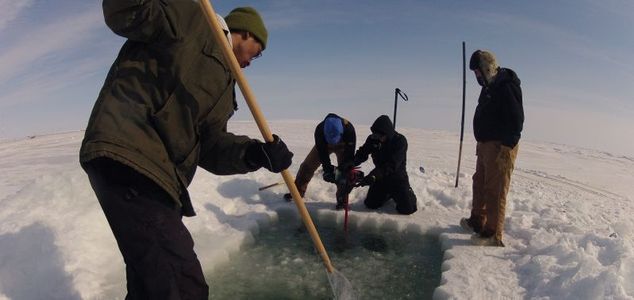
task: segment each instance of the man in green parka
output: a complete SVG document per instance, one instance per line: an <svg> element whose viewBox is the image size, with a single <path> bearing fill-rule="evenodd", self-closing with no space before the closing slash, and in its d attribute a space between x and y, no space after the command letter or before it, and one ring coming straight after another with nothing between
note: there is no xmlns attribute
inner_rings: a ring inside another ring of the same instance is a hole
<svg viewBox="0 0 634 300"><path fill-rule="evenodd" d="M208 290L199 261L193 249L193 239L182 221L182 216L195 216L187 189L198 166L218 175L248 173L263 167L275 173L290 167L292 154L278 136L270 144L227 132L227 123L237 106L235 99L235 81L198 3L190 0L103 0L105 22L116 34L127 38L111 68L93 109L80 150L80 161L88 177L115 237L126 264L128 299L208 299ZM268 33L258 12L249 6L232 10L221 23L241 68L246 67L266 49Z"/></svg>

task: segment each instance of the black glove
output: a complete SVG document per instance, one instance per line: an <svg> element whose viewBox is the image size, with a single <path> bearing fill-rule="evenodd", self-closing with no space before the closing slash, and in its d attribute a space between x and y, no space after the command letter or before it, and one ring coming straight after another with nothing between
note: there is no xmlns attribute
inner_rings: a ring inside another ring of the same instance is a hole
<svg viewBox="0 0 634 300"><path fill-rule="evenodd" d="M293 153L289 151L286 145L277 135L273 135L274 140L271 142L263 143L258 141L249 146L246 151L245 158L248 164L255 168L264 167L272 172L277 173L288 168L292 162Z"/></svg>
<svg viewBox="0 0 634 300"><path fill-rule="evenodd" d="M354 162L352 161L347 161L341 164L341 165L337 167L338 170L344 174L347 174L354 166Z"/></svg>
<svg viewBox="0 0 634 300"><path fill-rule="evenodd" d="M364 177L359 181L359 186L368 186L374 184L376 181L376 177L373 175L369 175Z"/></svg>
<svg viewBox="0 0 634 300"><path fill-rule="evenodd" d="M360 186L360 184L364 177L364 172L363 172L358 168L351 170L351 178L352 184L355 188L356 187Z"/></svg>
<svg viewBox="0 0 634 300"><path fill-rule="evenodd" d="M327 182L334 183L335 183L335 177L336 177L334 172L332 172L324 170L323 176L323 180Z"/></svg>
<svg viewBox="0 0 634 300"><path fill-rule="evenodd" d="M366 140L365 144L369 153L373 153L377 151L381 148L381 144L380 137L378 134L370 134Z"/></svg>

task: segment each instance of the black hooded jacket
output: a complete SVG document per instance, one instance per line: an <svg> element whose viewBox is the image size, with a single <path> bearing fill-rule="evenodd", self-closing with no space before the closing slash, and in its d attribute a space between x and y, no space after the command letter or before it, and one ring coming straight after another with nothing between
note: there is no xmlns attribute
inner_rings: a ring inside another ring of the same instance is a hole
<svg viewBox="0 0 634 300"><path fill-rule="evenodd" d="M328 144L324 135L324 122L328 117L336 117L341 119L343 124L343 134L339 143L339 144L344 143L344 149L343 160L341 167L352 166L354 157L354 153L356 146L356 136L355 129L351 122L333 113L329 113L317 126L314 133L315 144L318 152L320 161L324 170L328 172L334 172L334 168L331 162L327 148L328 148Z"/></svg>
<svg viewBox="0 0 634 300"><path fill-rule="evenodd" d="M478 142L495 141L500 141L503 145L514 148L520 140L524 119L524 115L522 99L522 92L520 86L520 81L516 74L513 70L506 68L500 68L493 82L487 87L482 88L474 116L473 125L475 138Z"/></svg>
<svg viewBox="0 0 634 300"><path fill-rule="evenodd" d="M355 155L355 165L359 165L367 160L369 155L371 155L375 168L367 176L375 176L376 180L408 180L408 176L406 172L406 155L408 146L406 137L395 131L389 117L382 115L372 124L371 131L374 133L379 133L387 136L387 140L377 148L371 145L376 142L372 140L372 136L369 136L365 143L357 151Z"/></svg>

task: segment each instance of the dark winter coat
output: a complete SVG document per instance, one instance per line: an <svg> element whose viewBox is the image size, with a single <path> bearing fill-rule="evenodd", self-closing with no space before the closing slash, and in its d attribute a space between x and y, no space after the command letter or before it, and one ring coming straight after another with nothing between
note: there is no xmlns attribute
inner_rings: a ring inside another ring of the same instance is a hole
<svg viewBox="0 0 634 300"><path fill-rule="evenodd" d="M478 142L495 141L499 141L510 148L514 148L520 140L524 119L524 115L522 99L522 92L520 86L520 81L515 72L510 69L504 68L500 68L493 82L487 87L482 88L474 116L473 125L475 138Z"/></svg>
<svg viewBox="0 0 634 300"><path fill-rule="evenodd" d="M375 167L367 176L374 176L377 182L382 180L395 182L402 181L407 181L407 186L409 186L408 176L406 170L407 150L408 146L407 139L401 134L395 131L391 131L387 141L381 144L379 149L372 147L370 137L358 150L355 155L355 164L357 165L367 160L370 154Z"/></svg>
<svg viewBox="0 0 634 300"><path fill-rule="evenodd" d="M105 157L121 162L151 179L164 189L183 210L184 215L194 214L186 187L190 184L198 165L215 174L229 174L244 173L254 170L244 160L246 148L255 140L227 132L227 122L236 107L234 87L235 81L218 45L213 39L209 26L202 14L199 4L193 1L171 1L151 0L125 1L103 0L103 8L106 24L118 35L127 38L109 72L92 111L80 152L80 162L84 165L96 158Z"/></svg>
<svg viewBox="0 0 634 300"><path fill-rule="evenodd" d="M331 113L326 116L325 120L329 117L334 116L341 119L343 124L343 134L341 140L338 144L343 144L344 146L343 161L339 167L351 167L353 164L356 145L356 134L355 129L351 122L335 114ZM328 145L324 133L324 120L317 125L314 134L315 144L318 152L320 161L324 170L328 172L334 172L334 168L331 162L328 149Z"/></svg>

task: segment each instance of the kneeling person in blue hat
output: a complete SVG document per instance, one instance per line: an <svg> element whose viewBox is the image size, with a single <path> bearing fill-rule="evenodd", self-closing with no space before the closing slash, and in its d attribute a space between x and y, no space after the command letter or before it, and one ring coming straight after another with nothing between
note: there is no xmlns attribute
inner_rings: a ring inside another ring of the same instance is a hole
<svg viewBox="0 0 634 300"><path fill-rule="evenodd" d="M406 170L406 154L408 145L406 137L395 131L391 121L388 116L382 115L376 119L371 128L372 133L358 150L355 155L354 162L355 166L365 162L371 154L375 168L359 182L361 186L369 186L369 190L364 203L369 209L376 209L382 206L391 198L396 202L396 210L401 214L411 214L417 211L417 200L416 196L411 188Z"/></svg>
<svg viewBox="0 0 634 300"><path fill-rule="evenodd" d="M314 134L315 145L301 164L295 179L295 183L301 196L304 197L308 185L319 165L323 167L323 180L332 183L336 183L336 168L332 164L330 158L331 153L335 153L337 160L338 170L340 174L346 174L353 165L356 145L356 135L355 130L351 122L333 113L329 113L324 120L317 125ZM283 196L288 201L292 200L291 194L288 193ZM343 204L338 198L337 209L343 208ZM339 190L340 186L338 185L337 195L339 195Z"/></svg>

